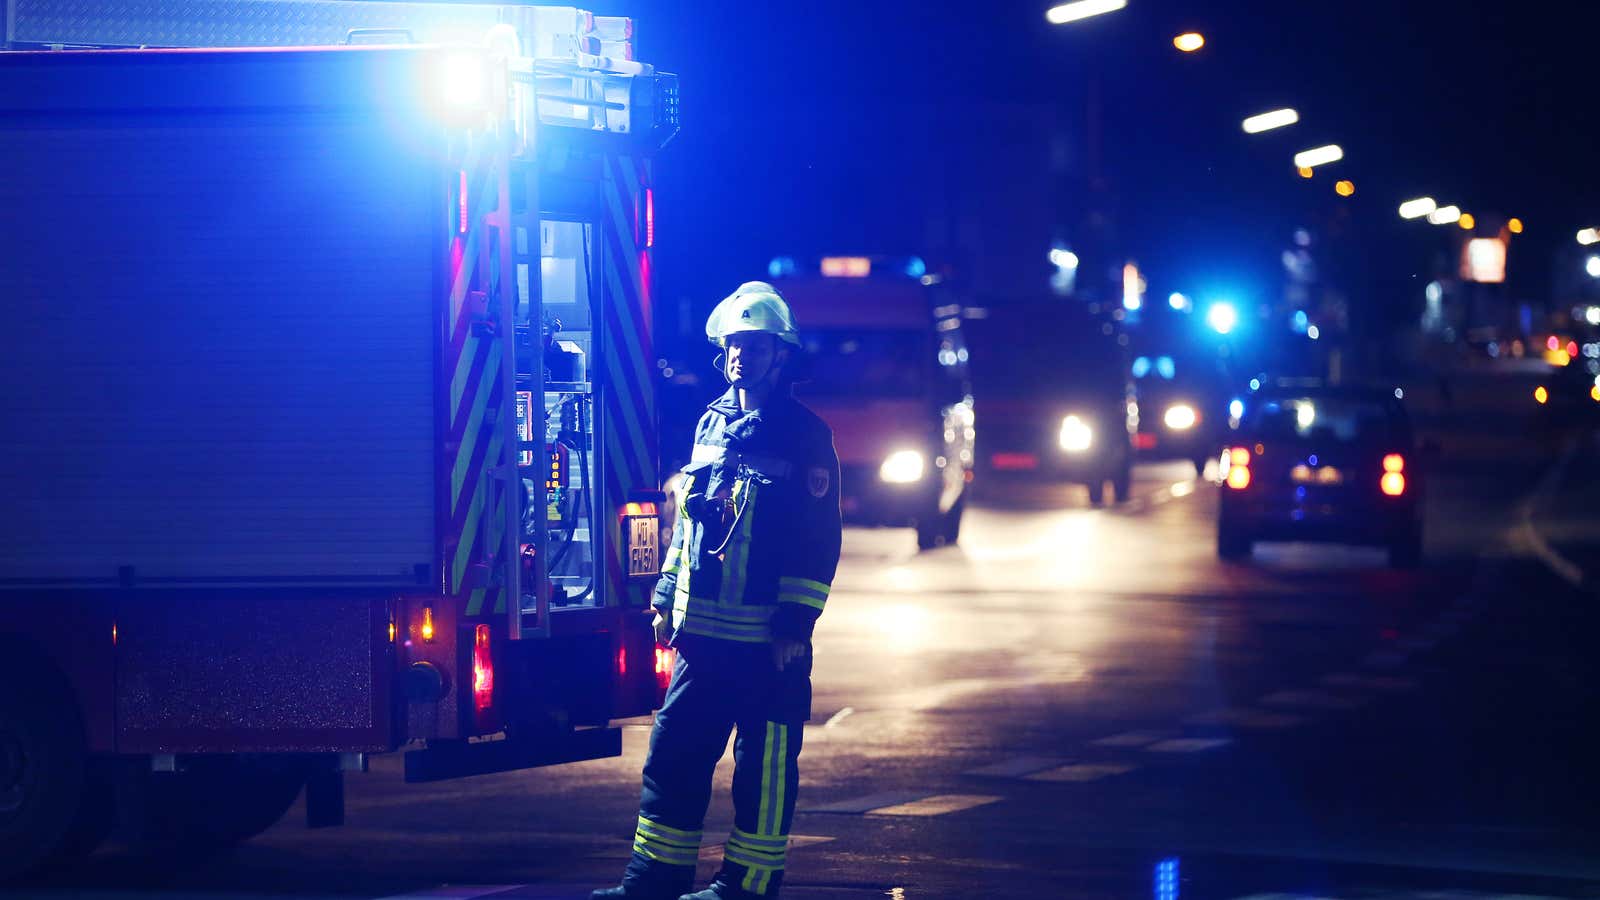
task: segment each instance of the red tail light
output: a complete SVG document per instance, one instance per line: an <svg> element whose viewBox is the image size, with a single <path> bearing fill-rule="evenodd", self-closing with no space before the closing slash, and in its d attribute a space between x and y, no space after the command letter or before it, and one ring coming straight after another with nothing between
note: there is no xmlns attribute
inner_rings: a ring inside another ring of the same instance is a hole
<svg viewBox="0 0 1600 900"><path fill-rule="evenodd" d="M648 249L653 247L655 240L655 218L653 196L653 188L646 188L645 193L645 237L644 246Z"/></svg>
<svg viewBox="0 0 1600 900"><path fill-rule="evenodd" d="M655 656L655 674L659 695L663 696L670 681L675 662L675 651L671 649L657 646L654 650Z"/></svg>
<svg viewBox="0 0 1600 900"><path fill-rule="evenodd" d="M1403 473L1405 462L1403 455L1395 453L1386 455L1383 460L1384 473L1380 481L1380 488L1385 495L1397 497L1403 495L1406 489L1406 479Z"/></svg>
<svg viewBox="0 0 1600 900"><path fill-rule="evenodd" d="M1229 449L1223 458L1223 477L1229 488L1236 490L1244 490L1251 484L1251 472L1249 466L1251 456L1249 450L1244 447L1234 447Z"/></svg>
<svg viewBox="0 0 1600 900"><path fill-rule="evenodd" d="M490 627L485 624L476 625L473 652L473 693L476 708L481 711L492 705L494 685L494 672L490 648Z"/></svg>

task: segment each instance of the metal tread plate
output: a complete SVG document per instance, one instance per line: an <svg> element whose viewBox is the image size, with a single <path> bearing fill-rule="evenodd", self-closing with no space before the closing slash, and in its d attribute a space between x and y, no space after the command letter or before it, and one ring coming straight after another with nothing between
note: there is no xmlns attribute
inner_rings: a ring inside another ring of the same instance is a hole
<svg viewBox="0 0 1600 900"><path fill-rule="evenodd" d="M479 43L486 28L499 23L511 23L521 34L532 34L532 7L507 5L333 0L118 0L9 0L7 10L12 43L142 47L217 47L320 46L345 44L353 29L404 29L419 43Z"/></svg>

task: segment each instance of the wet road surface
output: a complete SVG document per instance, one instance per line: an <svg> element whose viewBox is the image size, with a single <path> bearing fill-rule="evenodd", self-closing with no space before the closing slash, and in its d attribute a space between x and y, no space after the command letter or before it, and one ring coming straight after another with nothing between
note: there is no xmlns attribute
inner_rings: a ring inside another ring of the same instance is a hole
<svg viewBox="0 0 1600 900"><path fill-rule="evenodd" d="M849 529L839 578L816 636L815 717L808 727L786 895L795 898L905 897L1377 897L1600 896L1600 802L1593 775L1593 598L1539 558L1518 511L1551 506L1575 464L1541 478L1558 453L1542 441L1463 433L1446 445L1429 503L1428 563L1418 572L1389 571L1381 550L1268 544L1242 565L1215 558L1216 488L1183 462L1140 466L1131 504L1093 510L1080 487L992 485L968 513L960 545L918 554L910 531ZM69 871L48 872L18 890L19 896L576 897L615 880L627 858L648 724L627 726L622 758L430 785L403 785L398 758L376 758L371 774L349 776L348 827L308 832L299 807L268 833L214 862L152 866L112 846ZM731 816L725 759L706 830L700 881L714 872Z"/></svg>

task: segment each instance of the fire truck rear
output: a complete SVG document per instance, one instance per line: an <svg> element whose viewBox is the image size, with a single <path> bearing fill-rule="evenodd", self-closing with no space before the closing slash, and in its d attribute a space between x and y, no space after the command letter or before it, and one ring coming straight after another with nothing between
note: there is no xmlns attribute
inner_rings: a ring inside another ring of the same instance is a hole
<svg viewBox="0 0 1600 900"><path fill-rule="evenodd" d="M0 683L0 877L91 849L119 821L138 844L194 851L242 841L278 820L304 789L310 825L342 821L342 772L364 769L369 754L404 751L406 780L427 781L619 754L618 719L650 712L671 667L652 642L647 595L657 570L658 478L651 372L652 155L677 131L676 80L632 59L632 23L574 9L426 3L260 2L185 4L183 16L156 17L161 4L104 6L150 18L94 18L100 6L53 0L12 0L5 11L10 52L0 54L0 292L7 300L0 337Z"/></svg>

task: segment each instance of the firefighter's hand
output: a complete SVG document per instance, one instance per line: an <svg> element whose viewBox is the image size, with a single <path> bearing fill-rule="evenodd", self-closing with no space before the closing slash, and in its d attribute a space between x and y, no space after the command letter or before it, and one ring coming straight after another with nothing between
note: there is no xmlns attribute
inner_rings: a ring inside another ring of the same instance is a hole
<svg viewBox="0 0 1600 900"><path fill-rule="evenodd" d="M671 638L671 625L670 618L657 610L653 623L654 636L657 644L664 647L668 645Z"/></svg>
<svg viewBox="0 0 1600 900"><path fill-rule="evenodd" d="M782 671L791 662L803 657L807 653L806 642L792 639L775 638L772 643L773 660L777 670Z"/></svg>

